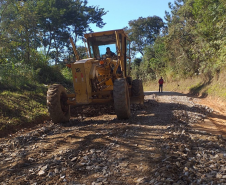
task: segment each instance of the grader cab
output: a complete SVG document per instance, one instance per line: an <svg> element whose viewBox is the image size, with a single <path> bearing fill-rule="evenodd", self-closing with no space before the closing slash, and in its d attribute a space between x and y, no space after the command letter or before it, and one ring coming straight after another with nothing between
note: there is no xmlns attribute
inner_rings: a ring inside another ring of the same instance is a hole
<svg viewBox="0 0 226 185"><path fill-rule="evenodd" d="M75 46L72 42L74 52L78 60L68 65L71 68L73 79L74 94L67 94L65 88L59 84L54 84L49 87L47 93L47 106L51 118L54 123L70 121L70 105L78 106L83 105L97 104L110 103L114 103L114 108L118 119L128 119L130 116L130 104L131 100L135 103L143 104L144 100L144 97L142 81L137 79L133 81L130 75L130 42L128 37L122 28L121 30L116 30L86 34L84 35L87 41L88 45L89 58L79 60ZM112 55L108 55L106 52L106 48L110 48Z"/></svg>

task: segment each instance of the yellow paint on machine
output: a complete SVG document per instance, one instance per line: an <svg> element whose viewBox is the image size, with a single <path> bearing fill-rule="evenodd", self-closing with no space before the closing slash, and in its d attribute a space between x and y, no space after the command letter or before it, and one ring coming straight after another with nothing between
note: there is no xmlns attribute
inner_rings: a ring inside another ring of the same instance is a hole
<svg viewBox="0 0 226 185"><path fill-rule="evenodd" d="M104 91L105 91L113 90L113 84L112 79L110 79L104 83L108 86L110 87L105 88Z"/></svg>
<svg viewBox="0 0 226 185"><path fill-rule="evenodd" d="M87 59L83 59L76 62L71 65L72 72L73 76L73 80L74 88L76 96L76 103L87 104L91 103L92 100L90 98L92 94L92 89L90 81L89 74L91 70L92 66L92 62L95 60L93 58L89 58Z"/></svg>

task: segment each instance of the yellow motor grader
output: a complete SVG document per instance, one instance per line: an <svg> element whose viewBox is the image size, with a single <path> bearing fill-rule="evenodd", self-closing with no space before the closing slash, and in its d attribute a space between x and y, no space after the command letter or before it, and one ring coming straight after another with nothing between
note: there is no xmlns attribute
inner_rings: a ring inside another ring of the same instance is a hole
<svg viewBox="0 0 226 185"><path fill-rule="evenodd" d="M130 116L130 102L142 104L144 103L144 97L142 81L137 79L134 80L129 76L130 72L130 41L123 29L118 30L114 30L101 32L97 32L84 35L87 41L88 47L87 51L90 58L80 60L77 53L76 48L72 40L71 41L77 60L70 64L66 65L71 68L73 79L74 94L67 94L65 88L59 84L50 85L47 92L47 106L51 118L54 123L65 122L69 121L70 117L70 105L76 106L93 104L114 103L114 108L118 119L128 119ZM108 55L105 48L110 48L112 55Z"/></svg>

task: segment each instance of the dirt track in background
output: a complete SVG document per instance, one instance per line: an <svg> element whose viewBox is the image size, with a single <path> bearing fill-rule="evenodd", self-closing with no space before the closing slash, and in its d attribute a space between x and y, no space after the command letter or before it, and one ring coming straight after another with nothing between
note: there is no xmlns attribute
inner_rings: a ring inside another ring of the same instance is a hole
<svg viewBox="0 0 226 185"><path fill-rule="evenodd" d="M179 93L167 92L162 93L152 92L145 92L145 106L131 105L132 115L129 120L117 120L112 105L108 106L98 106L78 108L72 108L72 117L69 123L63 124L54 124L47 120L44 124L37 125L35 128L24 129L10 136L0 140L0 184L85 184L90 185L113 184L186 184L226 184L226 167L225 130L226 119L224 106L210 102L190 97Z"/></svg>

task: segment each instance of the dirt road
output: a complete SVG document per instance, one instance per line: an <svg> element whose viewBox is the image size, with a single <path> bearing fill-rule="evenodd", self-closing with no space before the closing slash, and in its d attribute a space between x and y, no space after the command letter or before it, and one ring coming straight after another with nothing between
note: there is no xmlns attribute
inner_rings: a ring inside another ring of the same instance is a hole
<svg viewBox="0 0 226 185"><path fill-rule="evenodd" d="M113 107L99 106L88 108L72 108L72 118L68 124L54 124L47 121L31 129L25 129L20 131L15 134L0 140L0 184L29 184L33 185L46 184L90 185L113 184L126 184L130 185L137 184L154 184L158 185L169 184L177 185L182 184L226 184L226 152L224 132L223 128L226 118L223 110L215 110L205 105L200 105L200 100L189 97L182 94L169 92L160 93L150 92L145 92L145 106L131 105L132 117L128 120L117 120L115 115Z"/></svg>

